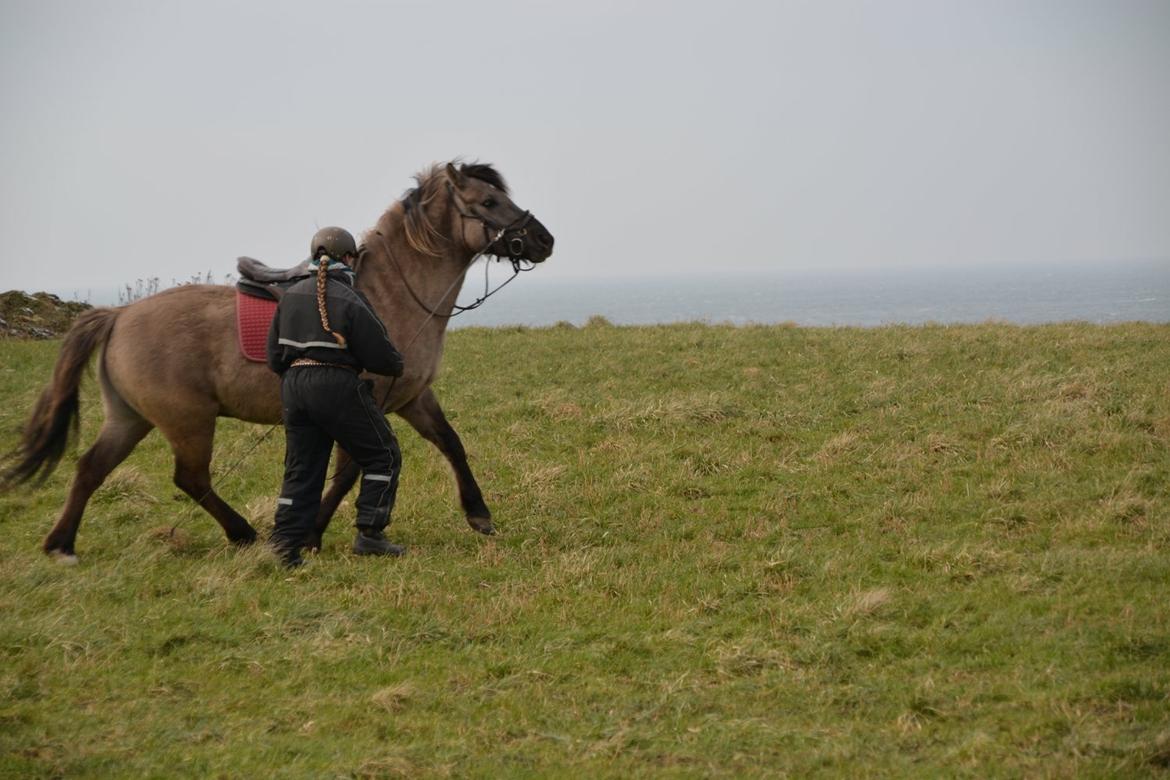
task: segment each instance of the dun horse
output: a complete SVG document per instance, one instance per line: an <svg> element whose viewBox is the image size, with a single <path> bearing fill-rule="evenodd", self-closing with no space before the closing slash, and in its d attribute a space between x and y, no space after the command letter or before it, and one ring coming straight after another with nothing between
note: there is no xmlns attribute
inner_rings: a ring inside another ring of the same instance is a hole
<svg viewBox="0 0 1170 780"><path fill-rule="evenodd" d="M117 465L156 426L171 445L175 461L174 482L218 521L231 543L244 544L254 541L257 533L246 520L214 492L209 472L217 417L224 416L259 423L278 423L281 416L279 379L265 365L244 360L237 345L234 291L225 287L192 285L169 290L123 307L97 309L82 315L66 336L51 381L38 400L3 478L5 487L49 476L63 455L79 417L79 385L92 353L99 352L98 375L105 411L105 421L94 444L80 457L66 504L43 544L45 552L75 562L75 538L88 499ZM487 535L494 532L490 512L468 464L464 448L430 387L438 372L448 320L469 265L480 252L519 261L542 262L552 253L553 237L536 219L513 204L502 176L489 165L447 163L418 175L417 186L380 216L357 263L358 285L376 308L396 346L404 353L405 374L395 381L375 376L374 398L385 398L383 410L397 413L444 454L453 468L465 517L473 529ZM324 497L317 525L317 544L337 506L358 478L358 468L343 451L337 450L334 481Z"/></svg>

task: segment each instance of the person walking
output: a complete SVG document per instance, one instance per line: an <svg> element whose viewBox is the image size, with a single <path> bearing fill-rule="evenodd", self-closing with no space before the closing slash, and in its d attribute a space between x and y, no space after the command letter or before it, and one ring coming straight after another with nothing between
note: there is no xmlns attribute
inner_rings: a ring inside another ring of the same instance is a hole
<svg viewBox="0 0 1170 780"><path fill-rule="evenodd" d="M267 364L281 379L281 394L286 440L285 472L270 542L286 567L302 565L301 551L314 531L331 450L336 441L361 468L363 473L357 502L357 534L351 550L357 555L402 555L406 548L389 542L384 533L394 504L401 465L400 447L381 409L373 402L372 382L359 379L362 370L394 378L403 375L403 358L391 342L384 325L364 295L354 287L355 274L351 266L358 253L353 236L341 227L320 229L311 240L310 276L289 288L279 302L267 339Z"/></svg>

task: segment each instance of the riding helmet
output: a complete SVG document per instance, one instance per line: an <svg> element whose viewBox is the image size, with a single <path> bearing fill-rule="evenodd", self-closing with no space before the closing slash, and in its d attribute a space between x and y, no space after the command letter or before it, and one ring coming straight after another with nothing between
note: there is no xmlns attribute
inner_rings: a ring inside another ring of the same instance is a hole
<svg viewBox="0 0 1170 780"><path fill-rule="evenodd" d="M311 243L311 258L317 258L324 254L335 260L342 260L345 256L357 256L357 247L353 236L343 228L337 227L326 227L319 230L313 237Z"/></svg>

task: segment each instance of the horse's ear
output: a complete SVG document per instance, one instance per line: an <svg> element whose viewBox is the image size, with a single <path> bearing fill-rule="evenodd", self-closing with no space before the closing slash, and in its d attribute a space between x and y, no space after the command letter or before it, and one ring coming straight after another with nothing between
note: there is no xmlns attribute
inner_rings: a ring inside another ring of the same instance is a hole
<svg viewBox="0 0 1170 780"><path fill-rule="evenodd" d="M446 174L450 183L456 187L461 188L464 186L464 175L457 169L453 163L448 162L446 166Z"/></svg>

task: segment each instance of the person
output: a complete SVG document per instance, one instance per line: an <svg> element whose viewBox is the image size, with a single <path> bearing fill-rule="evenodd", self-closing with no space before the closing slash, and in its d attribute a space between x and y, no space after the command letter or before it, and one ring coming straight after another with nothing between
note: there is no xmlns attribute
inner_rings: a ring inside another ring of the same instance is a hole
<svg viewBox="0 0 1170 780"><path fill-rule="evenodd" d="M281 376L281 393L286 440L285 473L270 541L285 566L294 567L303 563L300 553L314 530L333 442L339 444L361 468L363 473L357 502L357 534L351 550L358 555L402 555L404 547L389 542L385 535L397 490L401 461L399 445L384 415L374 402L371 382L359 379L361 370L394 378L403 375L403 360L366 297L353 286L355 275L351 266L358 253L353 236L342 228L326 227L317 232L311 240L310 276L288 288L279 303L266 340L268 367Z"/></svg>

